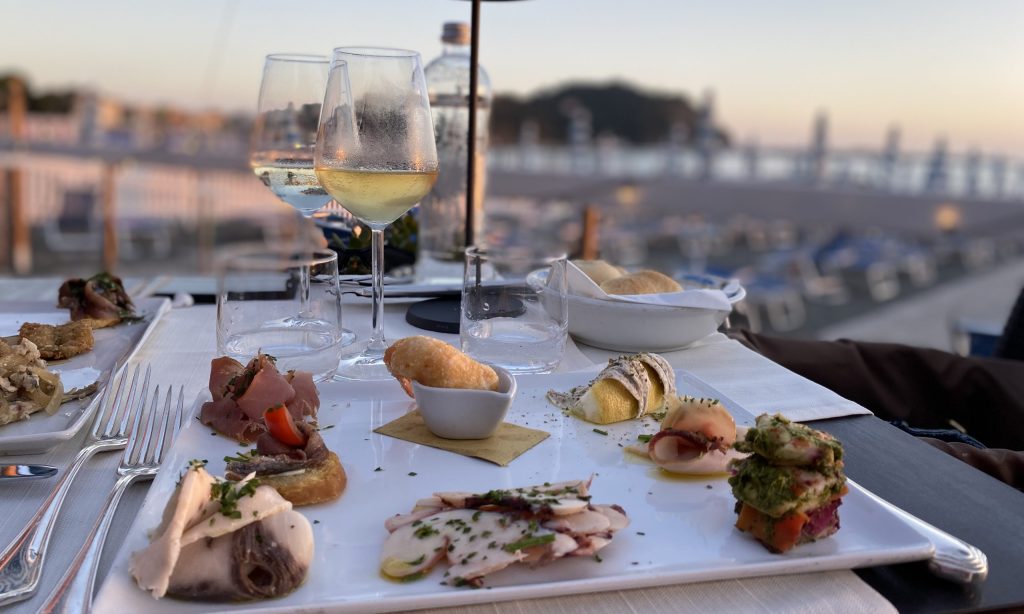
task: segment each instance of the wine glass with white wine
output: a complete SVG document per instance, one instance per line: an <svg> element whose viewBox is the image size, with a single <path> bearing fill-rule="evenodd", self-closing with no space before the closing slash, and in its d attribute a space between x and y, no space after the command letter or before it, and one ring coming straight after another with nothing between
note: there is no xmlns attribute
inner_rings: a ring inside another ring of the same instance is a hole
<svg viewBox="0 0 1024 614"><path fill-rule="evenodd" d="M339 376L355 379L384 379L390 376L383 362L383 354L387 346L383 331L383 230L418 202L429 192L437 178L438 162L421 56L416 52L396 49L343 47L333 51L329 78L321 112L315 152L315 171L322 187L342 206L372 230L373 333L359 353L342 360L338 370Z"/></svg>
<svg viewBox="0 0 1024 614"><path fill-rule="evenodd" d="M250 164L258 178L280 199L295 209L303 216L309 218L331 202L332 198L321 186L314 170L314 157L319 117L329 74L330 60L327 56L299 54L270 54L265 60L250 151ZM357 336L352 331L341 328L341 346L351 345ZM300 292L305 296L308 292L309 279L302 279Z"/></svg>

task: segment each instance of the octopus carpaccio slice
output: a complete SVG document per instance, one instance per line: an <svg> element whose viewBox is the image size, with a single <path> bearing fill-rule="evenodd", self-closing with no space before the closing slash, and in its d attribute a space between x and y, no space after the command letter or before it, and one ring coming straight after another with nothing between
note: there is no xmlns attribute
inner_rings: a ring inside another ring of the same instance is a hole
<svg viewBox="0 0 1024 614"><path fill-rule="evenodd" d="M229 512L220 506L222 498L215 496L215 486L226 487L197 463L190 466L180 481L149 546L131 555L129 570L140 587L151 592L156 599L169 594L194 598L235 600L281 596L296 588L304 578L313 555L312 528L303 515L291 512L291 504L269 486L245 487L251 476L239 483L225 483L234 493L229 498L235 507Z"/></svg>
<svg viewBox="0 0 1024 614"><path fill-rule="evenodd" d="M412 513L391 517L384 523L390 534L385 542L381 557L381 571L390 577L405 578L423 576L444 559L449 565L446 583L457 586L468 585L479 586L485 576L518 562L536 566L567 556L589 556L610 543L615 532L628 526L629 521L623 509L616 505L591 504L588 492L590 479L521 488L493 490L486 493L446 492L418 501Z"/></svg>
<svg viewBox="0 0 1024 614"><path fill-rule="evenodd" d="M558 516L574 514L584 510L589 506L590 499L589 492L590 479L586 480L577 480L511 489L496 489L484 493L442 492L434 494L446 507L479 509L488 507L500 509L528 511L537 516Z"/></svg>

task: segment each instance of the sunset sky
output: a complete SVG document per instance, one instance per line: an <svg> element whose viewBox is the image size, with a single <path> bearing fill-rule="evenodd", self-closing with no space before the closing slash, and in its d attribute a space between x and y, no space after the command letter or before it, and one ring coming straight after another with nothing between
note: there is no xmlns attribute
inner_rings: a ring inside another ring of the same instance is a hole
<svg viewBox="0 0 1024 614"><path fill-rule="evenodd" d="M828 111L835 145L880 147L889 125L901 126L904 148L929 149L937 136L946 135L954 152L972 148L1024 158L1024 1L915 0L826 3L801 0L704 2L665 0L532 0L483 5L481 58L499 92L526 94L567 81L605 82L615 78L645 88L699 97L707 88L715 91L717 118L740 142L755 138L762 145L805 144L809 139L814 113ZM333 46L369 44L418 49L427 61L439 53L442 22L469 18L470 4L454 0L307 0L301 3L278 0L176 0L169 2L38 0L0 0L4 24L0 45L0 72L18 70L37 88L87 86L127 101L254 111L263 55L274 52L328 53Z"/></svg>

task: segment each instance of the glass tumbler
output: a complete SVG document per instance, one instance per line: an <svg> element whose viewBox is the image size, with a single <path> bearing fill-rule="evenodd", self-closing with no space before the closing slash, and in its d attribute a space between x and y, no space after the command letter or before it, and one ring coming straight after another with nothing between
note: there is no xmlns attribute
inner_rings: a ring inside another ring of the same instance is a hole
<svg viewBox="0 0 1024 614"><path fill-rule="evenodd" d="M334 251L311 248L273 248L262 246L234 250L221 259L218 269L217 321L217 347L220 354L232 357L244 364L260 352L276 357L279 371L298 370L311 372L317 381L331 377L337 368L342 353L343 341L342 314L338 273L337 255Z"/></svg>
<svg viewBox="0 0 1024 614"><path fill-rule="evenodd" d="M503 367L514 373L548 373L555 369L561 360L567 339L568 311L565 268L567 259L565 252L554 255L539 254L529 248L495 248L471 247L466 250L460 321L460 338L462 350L474 359Z"/></svg>

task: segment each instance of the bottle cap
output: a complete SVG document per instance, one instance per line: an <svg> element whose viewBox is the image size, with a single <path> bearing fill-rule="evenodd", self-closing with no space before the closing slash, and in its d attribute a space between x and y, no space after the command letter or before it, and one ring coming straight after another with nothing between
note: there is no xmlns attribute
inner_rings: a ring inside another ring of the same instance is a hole
<svg viewBox="0 0 1024 614"><path fill-rule="evenodd" d="M469 45L471 33L469 24L462 22L446 22L443 27L442 42L451 44L462 45Z"/></svg>

